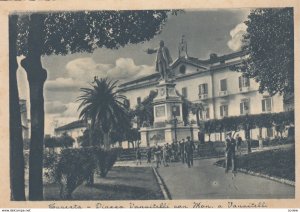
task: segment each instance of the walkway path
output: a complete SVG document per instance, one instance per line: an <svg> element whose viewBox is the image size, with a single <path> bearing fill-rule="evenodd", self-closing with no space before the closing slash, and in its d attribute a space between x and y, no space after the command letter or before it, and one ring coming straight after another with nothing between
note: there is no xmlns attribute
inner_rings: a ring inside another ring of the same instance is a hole
<svg viewBox="0 0 300 212"><path fill-rule="evenodd" d="M172 199L247 199L290 198L294 198L295 191L294 187L266 179L241 173L237 173L235 177L231 172L226 175L224 169L213 165L217 159L194 160L194 167L188 168L185 164L177 163L173 163L168 167L161 167L157 169L168 189L171 195Z"/></svg>

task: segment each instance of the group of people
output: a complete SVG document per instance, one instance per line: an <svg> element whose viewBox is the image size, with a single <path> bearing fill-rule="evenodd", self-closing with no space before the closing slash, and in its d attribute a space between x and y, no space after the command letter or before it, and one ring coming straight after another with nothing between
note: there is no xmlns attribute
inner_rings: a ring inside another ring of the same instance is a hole
<svg viewBox="0 0 300 212"><path fill-rule="evenodd" d="M165 166L165 167L169 166L169 162L176 162L181 161L183 164L186 163L188 167L193 166L193 155L196 148L192 139L188 136L187 138L179 141L174 141L170 146L167 142L164 146L160 146L157 144L153 147L148 148L146 154L147 159L147 163L152 163L152 156L154 156L154 161L157 168L161 165ZM232 136L232 132L227 132L226 137L225 149L226 163L225 172L228 173L230 165L234 174L236 171L236 152L240 152L242 140L238 133L234 139ZM141 164L142 154L139 148L136 151L136 155L137 165Z"/></svg>
<svg viewBox="0 0 300 212"><path fill-rule="evenodd" d="M186 163L188 167L194 166L193 165L193 153L195 149L195 145L194 143L189 136L185 139L183 139L179 141L173 141L171 145L168 143L160 147L157 143L154 147L147 149L147 163L151 163L152 157L153 155L154 157L154 161L156 164L157 169L160 165L166 166L165 167L169 166L170 161L171 162L177 162L181 160L183 162L181 163ZM141 159L142 155L140 149L137 149L136 153L137 165L141 163Z"/></svg>

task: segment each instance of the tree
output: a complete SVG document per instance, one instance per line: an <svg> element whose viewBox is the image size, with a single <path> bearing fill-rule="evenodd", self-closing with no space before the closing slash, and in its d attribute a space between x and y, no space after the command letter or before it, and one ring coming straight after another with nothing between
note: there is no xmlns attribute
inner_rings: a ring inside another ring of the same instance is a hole
<svg viewBox="0 0 300 212"><path fill-rule="evenodd" d="M75 141L75 139L70 136L66 133L64 133L60 138L59 136L58 141L61 147L67 148L72 147Z"/></svg>
<svg viewBox="0 0 300 212"><path fill-rule="evenodd" d="M103 140L105 149L109 149L111 142L110 133L115 129L127 129L130 125L129 115L123 100L126 100L126 97L117 93L116 89L116 85L118 81L111 81L106 78L104 79L95 79L95 81L91 88L81 88L82 94L77 100L81 102L78 109L81 110L80 113L79 118L86 120L91 120L91 130L98 128L103 135Z"/></svg>
<svg viewBox="0 0 300 212"><path fill-rule="evenodd" d="M10 130L10 177L11 199L20 201L25 200L24 167L23 145L22 130L20 108L19 101L19 97L17 83L17 68L18 70L17 57L16 59L17 53L16 45L17 39L17 26L16 28L18 18L15 14L9 17L9 114L10 118L9 122Z"/></svg>
<svg viewBox="0 0 300 212"><path fill-rule="evenodd" d="M65 55L80 52L92 52L97 48L101 47L110 48L118 48L124 46L129 43L135 44L150 39L161 31L161 26L167 19L169 11L164 10L156 11L102 11L64 12L42 13L28 13L21 15L17 24L19 33L18 40L13 43L17 44L18 51L17 55L25 55L25 59L21 60L21 64L26 71L30 89L31 117L31 133L29 179L29 200L43 200L42 167L43 140L44 134L44 106L43 91L44 83L47 77L47 71L42 67L41 56L55 54ZM16 79L12 81L16 87ZM14 125L18 128L18 122ZM16 151L20 157L21 154Z"/></svg>
<svg viewBox="0 0 300 212"><path fill-rule="evenodd" d="M77 140L79 144L81 147L85 147L89 146L89 129L85 129L87 130L84 130L83 135L78 137Z"/></svg>
<svg viewBox="0 0 300 212"><path fill-rule="evenodd" d="M204 109L203 105L200 103L192 103L191 105L191 109L192 113L196 115L197 126L200 127L200 119L199 115L200 111Z"/></svg>
<svg viewBox="0 0 300 212"><path fill-rule="evenodd" d="M242 63L232 68L235 70L240 71L247 77L253 78L260 83L259 88L259 92L263 93L264 91L268 91L270 95L281 94L294 94L294 35L293 8L285 8L281 9L258 9L252 10L245 23L247 26L247 31L243 39L243 49L249 53Z"/></svg>
<svg viewBox="0 0 300 212"><path fill-rule="evenodd" d="M146 98L136 106L135 110L133 111L132 112L131 116L133 117L137 117L137 122L138 128L142 127L142 126L144 122L147 122L151 125L153 125L154 119L153 110L153 106L152 104L154 99L157 95L157 91L153 91L153 89Z"/></svg>
<svg viewBox="0 0 300 212"><path fill-rule="evenodd" d="M185 126L189 124L189 115L192 108L192 102L191 102L186 98L182 95L176 90L176 94L179 96L180 96L182 103L182 114L183 122Z"/></svg>

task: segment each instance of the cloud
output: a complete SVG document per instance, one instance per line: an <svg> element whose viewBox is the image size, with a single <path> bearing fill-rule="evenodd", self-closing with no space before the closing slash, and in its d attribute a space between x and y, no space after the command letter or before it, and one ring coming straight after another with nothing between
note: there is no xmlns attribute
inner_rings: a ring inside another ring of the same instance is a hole
<svg viewBox="0 0 300 212"><path fill-rule="evenodd" d="M94 76L98 76L99 78L103 78L107 77L111 79L123 81L128 81L139 77L148 75L154 72L154 68L152 66L142 65L136 65L133 59L129 58L118 58L115 62L115 64L105 64L97 63L91 58L79 58L69 62L66 66L68 76L73 79L77 81L86 82L90 82L93 80Z"/></svg>
<svg viewBox="0 0 300 212"><path fill-rule="evenodd" d="M57 78L54 80L50 80L46 81L45 86L45 88L49 91L65 91L65 92L77 90L84 85L85 85L83 82L75 80L72 78Z"/></svg>
<svg viewBox="0 0 300 212"><path fill-rule="evenodd" d="M230 31L231 41L230 39L227 43L228 47L234 51L237 51L241 49L242 45L242 40L243 36L246 32L247 28L246 24L243 23L239 23L235 28Z"/></svg>
<svg viewBox="0 0 300 212"><path fill-rule="evenodd" d="M154 73L154 67L145 65L136 65L132 58L120 58L115 61L115 64L106 64L96 63L90 56L85 58L78 58L67 63L66 67L67 73L65 78L61 77L51 80L46 81L45 87L47 91L58 92L78 92L80 87L87 87L89 82L90 84L93 80L95 75L99 78L105 78L107 77L114 80L119 80L123 82L129 81L139 77L145 76Z"/></svg>
<svg viewBox="0 0 300 212"><path fill-rule="evenodd" d="M66 68L68 76L72 78L72 79L79 80L86 82L92 81L94 76L96 75L100 77L106 77L109 69L113 68L113 64L105 64L97 63L92 59L94 58L87 57L85 58L78 58L67 63Z"/></svg>
<svg viewBox="0 0 300 212"><path fill-rule="evenodd" d="M46 113L51 114L59 114L65 112L67 110L67 106L61 102L59 101L54 101L50 102L46 102L45 105L45 109Z"/></svg>
<svg viewBox="0 0 300 212"><path fill-rule="evenodd" d="M114 80L120 80L120 82L124 82L155 73L154 72L154 67L145 65L136 65L133 59L129 58L118 58L114 64L106 64L96 63L91 57L86 57L84 58L78 58L67 63L66 68L65 78L61 77L51 80L46 81L45 87L47 90L47 94L55 101L50 101L46 103L46 124L48 128L46 132L49 133L53 133L54 123L58 124L60 126L79 119L79 115L80 111L78 111L79 102L74 102L74 98L71 102L65 104L61 102L67 102L70 96L79 96L80 94L79 87L89 87L88 83L93 81L94 76L98 76L98 78L103 78L107 77ZM55 91L55 94L51 93Z"/></svg>
<svg viewBox="0 0 300 212"><path fill-rule="evenodd" d="M61 118L62 117L77 118L78 120L79 116L80 111L78 111L78 108L80 103L78 102L71 102L67 104L66 103L66 107L67 109L61 114Z"/></svg>

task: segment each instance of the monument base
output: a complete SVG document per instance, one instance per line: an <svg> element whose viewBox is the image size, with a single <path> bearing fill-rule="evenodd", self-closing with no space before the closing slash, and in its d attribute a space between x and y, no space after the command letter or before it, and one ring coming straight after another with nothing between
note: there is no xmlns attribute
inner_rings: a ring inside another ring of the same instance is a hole
<svg viewBox="0 0 300 212"><path fill-rule="evenodd" d="M172 126L164 126L166 127L156 128L149 127L141 128L139 131L141 135L141 140L140 147L152 147L156 145L157 143L160 147L161 146L168 143L170 144L174 141L176 136L178 142L179 140L185 139L189 136L194 141L198 140L198 134L199 130L197 126L179 126L175 128Z"/></svg>

